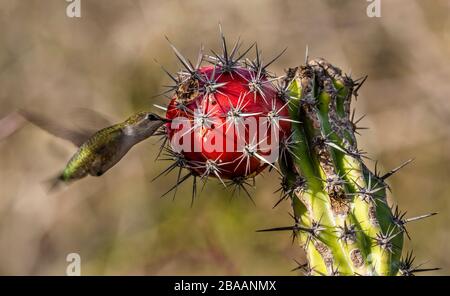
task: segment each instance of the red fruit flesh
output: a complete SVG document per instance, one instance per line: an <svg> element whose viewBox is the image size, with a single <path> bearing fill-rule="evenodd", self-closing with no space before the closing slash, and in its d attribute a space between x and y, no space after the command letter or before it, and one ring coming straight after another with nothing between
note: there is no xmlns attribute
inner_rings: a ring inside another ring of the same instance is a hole
<svg viewBox="0 0 450 296"><path fill-rule="evenodd" d="M187 167L199 175L206 174L206 162L213 162L218 168L217 173L210 173L211 176L226 179L254 176L269 165L265 161L253 154L245 154L243 147L237 148L238 136L246 144L253 147L267 137L268 144L275 140L277 145L290 131L290 122L280 120L277 125L279 130L274 140L270 130L262 135L258 128L254 133L240 125L235 131L235 125L228 126L232 121L229 114L239 111L238 119L257 119L267 118L274 109L280 118L288 118L288 111L286 105L277 95L275 87L263 75L259 75L259 90L253 91L251 81L259 74L248 68L238 68L231 72L222 72L219 66L206 66L198 69L196 76L187 79L179 87L190 91L181 90L177 92L171 100L167 110L166 118L172 120L178 117L188 118L193 127L197 122L197 126L186 133L187 140L191 139L190 149L185 149L181 152L190 165ZM221 148L210 152L202 144L209 143L222 143ZM180 132L169 123L167 123L168 138L172 140L175 134ZM263 158L267 153L258 147L254 151ZM214 90L207 90L212 81L218 87ZM199 151L195 151L194 147L202 147ZM225 148L233 147L230 152Z"/></svg>

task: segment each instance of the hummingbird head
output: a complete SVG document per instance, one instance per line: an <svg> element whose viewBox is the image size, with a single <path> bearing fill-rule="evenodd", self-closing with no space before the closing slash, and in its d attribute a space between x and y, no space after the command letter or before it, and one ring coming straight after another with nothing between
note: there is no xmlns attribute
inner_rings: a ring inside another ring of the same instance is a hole
<svg viewBox="0 0 450 296"><path fill-rule="evenodd" d="M128 118L124 123L125 127L125 131L128 135L136 137L140 139L144 139L150 136L161 126L169 120L167 120L153 113L144 111L135 114Z"/></svg>

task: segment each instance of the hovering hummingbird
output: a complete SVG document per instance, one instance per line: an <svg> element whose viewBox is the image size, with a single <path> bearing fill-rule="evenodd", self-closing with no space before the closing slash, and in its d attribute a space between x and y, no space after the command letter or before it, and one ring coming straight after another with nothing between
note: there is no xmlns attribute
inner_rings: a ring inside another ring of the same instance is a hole
<svg viewBox="0 0 450 296"><path fill-rule="evenodd" d="M58 137L66 139L70 141L79 147L78 151L71 158L62 172L56 178L52 179L51 189L61 182L67 183L73 181L83 178L88 175L95 176L101 176L118 162L135 145L151 136L165 123L170 121L151 112L140 112L133 115L123 122L106 127L93 133L89 131L76 131L65 128L52 123L49 120L31 112L22 110L18 112L30 122L42 128L48 132Z"/></svg>

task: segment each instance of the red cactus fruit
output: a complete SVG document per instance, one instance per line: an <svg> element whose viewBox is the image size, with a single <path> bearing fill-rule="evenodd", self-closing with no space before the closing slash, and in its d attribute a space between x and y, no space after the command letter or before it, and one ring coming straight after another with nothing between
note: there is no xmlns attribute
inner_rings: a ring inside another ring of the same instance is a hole
<svg viewBox="0 0 450 296"><path fill-rule="evenodd" d="M205 56L212 65L200 66L205 57L201 49L198 62L195 66L183 57L172 44L173 50L185 69L174 76L165 71L175 83L168 91L174 93L166 110L166 118L172 121L166 124L165 131L170 143L165 149L166 155L176 161L165 172L180 167L178 182L174 188L191 176L198 176L205 181L210 176L218 178L226 187L225 180L241 187L247 179L255 176L269 166L273 166L279 155L279 144L289 136L290 122L287 104L283 97L284 93L279 85L278 80L268 73L267 68L277 57L266 65L262 64L259 51L256 45L256 59L252 61L242 58L252 47L247 50L240 57L236 57L240 45L238 41L229 54L222 34L223 55ZM181 178L181 168L189 169L189 173Z"/></svg>

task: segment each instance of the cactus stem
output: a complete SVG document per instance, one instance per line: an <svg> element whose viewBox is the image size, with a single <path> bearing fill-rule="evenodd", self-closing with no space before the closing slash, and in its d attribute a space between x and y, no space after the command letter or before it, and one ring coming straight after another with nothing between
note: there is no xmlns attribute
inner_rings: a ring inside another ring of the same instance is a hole
<svg viewBox="0 0 450 296"><path fill-rule="evenodd" d="M294 120L301 121L292 123L292 134L297 143L282 150L282 159L279 163L284 176L280 201L291 197L296 219L308 227L309 231L297 231L300 244L306 249L308 265L315 267L311 274L346 275L393 275L397 273L403 242L404 229L392 221L393 214L387 203L386 196L387 186L378 174L375 175L368 170L363 161L369 158L364 151L358 149L355 137L358 131L365 128L357 126L365 116L355 119L355 111L350 108L351 97L357 95L367 76L353 82L349 76L342 75L340 70L322 59L308 60L307 64L301 67L297 76L291 81L285 81L290 69L279 88L281 95L289 98L289 113ZM294 182L296 173L306 179L306 188L294 196L286 185ZM284 85L289 85L291 93L287 95L282 93ZM291 226L283 229L293 231L296 238L296 229ZM323 217L323 227L316 224Z"/></svg>

